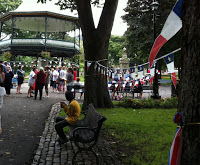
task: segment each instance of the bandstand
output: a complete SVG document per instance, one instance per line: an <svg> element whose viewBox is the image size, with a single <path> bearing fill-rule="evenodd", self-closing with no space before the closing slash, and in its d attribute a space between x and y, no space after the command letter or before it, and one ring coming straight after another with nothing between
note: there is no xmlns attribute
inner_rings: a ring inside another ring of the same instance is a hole
<svg viewBox="0 0 200 165"><path fill-rule="evenodd" d="M10 51L12 55L16 56L20 55L21 56L30 56L41 57L41 51L47 51L51 53L51 57L71 57L75 55L80 53L80 29L77 17L69 16L52 12L46 11L11 11L3 15L0 19L0 54L6 51Z"/></svg>

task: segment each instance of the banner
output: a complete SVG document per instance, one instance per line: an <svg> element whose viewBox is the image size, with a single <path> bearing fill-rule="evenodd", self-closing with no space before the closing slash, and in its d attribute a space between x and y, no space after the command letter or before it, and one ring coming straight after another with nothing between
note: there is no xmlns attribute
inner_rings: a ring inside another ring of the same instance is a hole
<svg viewBox="0 0 200 165"><path fill-rule="evenodd" d="M87 61L86 60L87 66L87 71L88 71L91 65L91 62Z"/></svg>

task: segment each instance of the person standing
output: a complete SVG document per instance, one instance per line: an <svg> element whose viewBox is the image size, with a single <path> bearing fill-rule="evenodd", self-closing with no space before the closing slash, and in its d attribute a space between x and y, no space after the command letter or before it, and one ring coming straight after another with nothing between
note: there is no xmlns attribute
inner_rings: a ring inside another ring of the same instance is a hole
<svg viewBox="0 0 200 165"><path fill-rule="evenodd" d="M74 80L73 69L72 68L68 68L67 72L68 74L67 73L67 77L66 84L68 93L69 91L70 93L72 89L74 84Z"/></svg>
<svg viewBox="0 0 200 165"><path fill-rule="evenodd" d="M59 92L60 94L61 89L63 89L63 93L65 93L65 88L66 74L65 67L62 67L60 71L59 78L60 79L59 82Z"/></svg>
<svg viewBox="0 0 200 165"><path fill-rule="evenodd" d="M36 74L35 75L36 69L37 68L33 68L31 72L30 73L30 77L28 81L29 88L28 91L27 97L30 97L28 98L33 97L32 94L33 86L35 82L35 78Z"/></svg>
<svg viewBox="0 0 200 165"><path fill-rule="evenodd" d="M17 81L18 79L18 85L16 94L23 94L20 92L21 86L22 83L23 85L24 77L24 73L26 73L22 70L22 66L20 65L18 68L17 73L17 78L18 76Z"/></svg>
<svg viewBox="0 0 200 165"><path fill-rule="evenodd" d="M53 92L56 92L56 88L57 90L56 86L56 82L58 79L59 75L58 68L56 68L53 72Z"/></svg>
<svg viewBox="0 0 200 165"><path fill-rule="evenodd" d="M45 88L46 96L44 97L48 98L49 97L48 84L49 86L50 77L50 73L51 75L49 66L45 66L45 70L46 78Z"/></svg>
<svg viewBox="0 0 200 165"><path fill-rule="evenodd" d="M11 69L9 65L7 65L6 69L7 67L7 71L5 75L4 86L6 91L6 95L9 96L10 96L10 90L12 86L12 79L14 75L14 73L9 69Z"/></svg>
<svg viewBox="0 0 200 165"><path fill-rule="evenodd" d="M4 71L4 68L2 64L0 64L0 135L2 133L1 118L1 111L3 104L3 96L4 96L6 92L5 91L5 87L4 89L3 84L5 77L5 75L3 69Z"/></svg>
<svg viewBox="0 0 200 165"><path fill-rule="evenodd" d="M38 91L39 90L40 95L40 99L41 101L42 97L43 88L46 82L45 83L46 79L46 74L44 72L44 68L42 67L40 67L40 69L38 73L36 75L36 80L35 91L35 95L34 100L36 100Z"/></svg>
<svg viewBox="0 0 200 165"><path fill-rule="evenodd" d="M77 72L75 66L73 69L74 81L75 82L77 78Z"/></svg>

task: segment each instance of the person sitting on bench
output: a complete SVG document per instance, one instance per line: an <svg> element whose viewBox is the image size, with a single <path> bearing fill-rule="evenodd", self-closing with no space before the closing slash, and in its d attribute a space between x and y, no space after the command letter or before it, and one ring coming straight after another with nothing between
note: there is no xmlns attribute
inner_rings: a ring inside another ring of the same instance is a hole
<svg viewBox="0 0 200 165"><path fill-rule="evenodd" d="M67 115L68 116L62 117L57 117L56 120L55 128L57 133L59 136L59 138L57 140L59 144L63 144L69 141L68 140L68 139L64 133L63 130L64 127L72 125L76 125L77 121L79 120L81 109L79 104L74 98L73 92L66 91L68 92L65 93L65 97L69 102L69 106L67 106L64 102L60 102L61 108L64 108L64 110Z"/></svg>

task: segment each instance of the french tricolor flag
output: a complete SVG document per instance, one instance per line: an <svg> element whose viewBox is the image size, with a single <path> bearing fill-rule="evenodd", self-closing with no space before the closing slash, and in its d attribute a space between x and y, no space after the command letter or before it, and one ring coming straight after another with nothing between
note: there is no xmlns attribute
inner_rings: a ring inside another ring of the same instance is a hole
<svg viewBox="0 0 200 165"><path fill-rule="evenodd" d="M151 50L149 58L149 61L150 69L156 56L161 47L171 38L182 28L182 6L183 0L178 0L174 7L173 8L166 21L160 35L159 35L155 41L152 49Z"/></svg>
<svg viewBox="0 0 200 165"><path fill-rule="evenodd" d="M175 87L176 87L176 83L177 79L174 68L174 54L169 54L168 56L164 57L164 59L167 64L168 72L171 73L172 80Z"/></svg>

